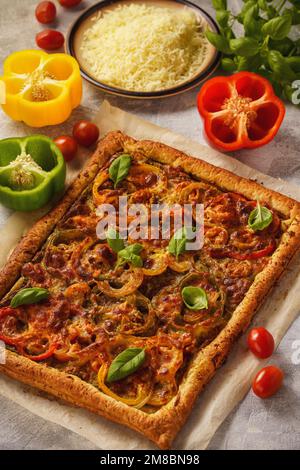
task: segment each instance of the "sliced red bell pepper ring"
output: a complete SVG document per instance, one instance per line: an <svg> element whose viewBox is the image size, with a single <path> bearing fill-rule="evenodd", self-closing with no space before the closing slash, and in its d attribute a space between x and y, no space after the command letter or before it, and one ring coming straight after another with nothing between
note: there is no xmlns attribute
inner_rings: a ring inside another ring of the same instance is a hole
<svg viewBox="0 0 300 470"><path fill-rule="evenodd" d="M41 361L50 358L54 353L58 347L58 343L52 343L49 347L47 351L38 355L31 355L23 353L24 356L29 359L35 361Z"/></svg>
<svg viewBox="0 0 300 470"><path fill-rule="evenodd" d="M16 313L16 309L8 306L6 307L4 307L0 308L0 318L8 315L15 315Z"/></svg>
<svg viewBox="0 0 300 470"><path fill-rule="evenodd" d="M0 340L4 342L6 344L11 346L15 346L18 342L18 339L16 338L10 337L0 332ZM4 307L0 308L0 319L8 315L16 316L16 309L14 309L10 307Z"/></svg>
<svg viewBox="0 0 300 470"><path fill-rule="evenodd" d="M217 148L224 151L233 151L245 148L255 148L266 144L272 140L277 133L285 115L285 108L283 103L275 94L269 81L257 74L250 72L240 72L230 76L218 76L207 81L202 87L198 95L197 101L199 113L204 119L204 127L208 140Z"/></svg>
<svg viewBox="0 0 300 470"><path fill-rule="evenodd" d="M24 338L16 338L10 337L0 332L0 339L7 345L15 347L19 354L21 354L27 358L34 361L41 361L50 358L55 352L59 345L57 342L50 343L49 348L44 352L40 354L36 355L31 355L24 352L24 348L26 347ZM17 309L9 307L4 307L0 308L0 318L5 317L3 316L11 315L15 316Z"/></svg>
<svg viewBox="0 0 300 470"><path fill-rule="evenodd" d="M253 260L261 258L270 255L275 251L276 247L276 242L272 239L269 244L262 249L248 253L244 253L232 251L229 249L214 249L210 250L210 256L217 259L226 258L226 257L238 260Z"/></svg>

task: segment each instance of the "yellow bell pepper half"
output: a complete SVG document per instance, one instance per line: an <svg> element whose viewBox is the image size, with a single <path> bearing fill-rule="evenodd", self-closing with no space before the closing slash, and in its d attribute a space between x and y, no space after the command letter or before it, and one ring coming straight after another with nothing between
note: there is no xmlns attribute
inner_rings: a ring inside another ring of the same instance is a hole
<svg viewBox="0 0 300 470"><path fill-rule="evenodd" d="M78 63L74 58L66 54L48 54L42 51L32 50L26 50L13 53L4 61L4 74L0 79L4 83L5 97L2 107L5 113L16 121L22 121L33 127L40 127L59 124L67 120L73 109L80 104L82 96L82 80Z"/></svg>

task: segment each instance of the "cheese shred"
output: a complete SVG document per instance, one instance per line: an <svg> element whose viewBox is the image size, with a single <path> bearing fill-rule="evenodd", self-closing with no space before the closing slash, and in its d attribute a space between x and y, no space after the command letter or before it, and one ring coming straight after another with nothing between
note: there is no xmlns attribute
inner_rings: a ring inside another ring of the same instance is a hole
<svg viewBox="0 0 300 470"><path fill-rule="evenodd" d="M173 10L163 7L131 3L133 4L120 5L114 9L95 16L92 26L84 33L81 49L82 58L85 64L96 79L109 85L127 90L149 92L173 87L191 79L198 71L206 57L208 44L200 21L191 10Z"/></svg>

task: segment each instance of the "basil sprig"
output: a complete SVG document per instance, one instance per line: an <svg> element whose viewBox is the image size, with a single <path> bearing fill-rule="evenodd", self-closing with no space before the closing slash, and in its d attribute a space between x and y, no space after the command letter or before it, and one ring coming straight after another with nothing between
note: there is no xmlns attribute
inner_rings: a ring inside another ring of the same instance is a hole
<svg viewBox="0 0 300 470"><path fill-rule="evenodd" d="M136 371L141 367L144 362L146 357L145 350L141 348L128 348L121 352L112 362L109 368L106 380L109 383L117 381L122 379L130 375Z"/></svg>
<svg viewBox="0 0 300 470"><path fill-rule="evenodd" d="M248 225L252 230L256 231L260 231L268 227L272 222L273 218L272 213L269 209L265 207L260 205L259 201L257 201L257 205L255 209L250 213L248 220Z"/></svg>
<svg viewBox="0 0 300 470"><path fill-rule="evenodd" d="M127 262L131 264L136 267L142 267L143 263L142 259L139 255L143 249L143 245L137 243L130 245L125 246L124 241L120 238L120 234L114 229L110 227L107 231L106 235L107 237L107 241L111 249L118 255L118 259L116 267L118 267Z"/></svg>
<svg viewBox="0 0 300 470"><path fill-rule="evenodd" d="M33 288L25 288L20 290L12 299L10 305L11 307L15 308L19 306L24 305L34 304L46 299L49 297L49 292L47 289L35 287Z"/></svg>
<svg viewBox="0 0 300 470"><path fill-rule="evenodd" d="M131 156L126 154L122 154L114 160L111 164L109 168L109 175L112 180L114 183L114 188L116 188L119 183L120 182L125 178L126 178L129 172L131 164Z"/></svg>
<svg viewBox="0 0 300 470"><path fill-rule="evenodd" d="M191 310L196 310L207 309L208 307L208 301L206 292L203 288L199 287L191 286L187 286L183 288L181 293L183 301L187 308Z"/></svg>
<svg viewBox="0 0 300 470"><path fill-rule="evenodd" d="M300 25L300 5L299 0L293 0L289 2L274 0L244 0L240 11L234 14L229 1L225 0L211 0L216 12L216 18L219 25L220 33L206 30L206 37L223 55L221 64L224 70L231 73L244 70L258 73L269 80L278 96L286 98L295 104L299 104L294 98L293 82L299 78L300 50L300 38L298 25ZM241 34L236 38L237 22Z"/></svg>
<svg viewBox="0 0 300 470"><path fill-rule="evenodd" d="M142 267L143 265L143 261L141 257L140 256L141 251L143 250L143 246L141 244L135 243L136 244L129 245L127 246L123 249L118 252L118 261L117 265L121 265L127 262L130 263L135 267Z"/></svg>
<svg viewBox="0 0 300 470"><path fill-rule="evenodd" d="M179 255L185 252L186 251L186 247L187 241L191 239L190 235L194 234L195 233L192 227L188 228L184 227L177 230L171 239L168 246L168 252L173 255L178 259Z"/></svg>

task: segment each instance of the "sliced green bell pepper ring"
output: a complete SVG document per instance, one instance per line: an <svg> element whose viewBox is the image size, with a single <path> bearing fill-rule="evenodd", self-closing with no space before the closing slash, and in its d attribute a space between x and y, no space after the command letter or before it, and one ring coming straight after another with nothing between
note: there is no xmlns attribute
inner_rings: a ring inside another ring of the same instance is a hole
<svg viewBox="0 0 300 470"><path fill-rule="evenodd" d="M65 161L61 152L51 139L45 136L39 135L34 135L24 138L9 138L0 141L0 202L8 208L18 211L30 211L35 210L43 206L51 200L55 195L63 192L66 175L66 168Z"/></svg>

